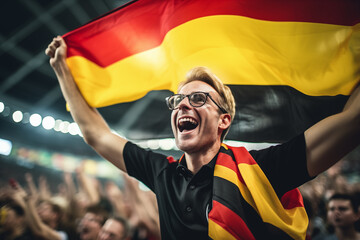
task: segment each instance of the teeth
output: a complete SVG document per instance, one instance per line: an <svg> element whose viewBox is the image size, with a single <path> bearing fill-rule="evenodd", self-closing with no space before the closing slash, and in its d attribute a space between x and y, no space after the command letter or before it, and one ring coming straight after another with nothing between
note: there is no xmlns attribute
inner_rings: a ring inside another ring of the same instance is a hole
<svg viewBox="0 0 360 240"><path fill-rule="evenodd" d="M179 120L179 123L185 122L189 122L195 125L196 124L198 123L193 119L191 118L183 118Z"/></svg>
<svg viewBox="0 0 360 240"><path fill-rule="evenodd" d="M178 123L178 127L181 133L182 132L185 130L191 130L197 127L198 123L196 120L188 117L184 117L184 118L179 119Z"/></svg>

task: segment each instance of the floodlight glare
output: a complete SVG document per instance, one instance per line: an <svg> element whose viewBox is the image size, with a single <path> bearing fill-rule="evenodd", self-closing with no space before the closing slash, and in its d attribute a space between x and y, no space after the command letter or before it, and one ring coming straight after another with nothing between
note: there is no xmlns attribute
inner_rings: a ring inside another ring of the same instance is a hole
<svg viewBox="0 0 360 240"><path fill-rule="evenodd" d="M54 128L55 124L55 120L54 118L50 116L47 116L43 119L42 124L43 128L47 130L49 130L53 128Z"/></svg>
<svg viewBox="0 0 360 240"><path fill-rule="evenodd" d="M60 126L62 122L62 120L58 119L55 121L54 130L58 132L60 131Z"/></svg>
<svg viewBox="0 0 360 240"><path fill-rule="evenodd" d="M31 125L35 127L39 126L41 124L42 118L39 114L33 114L31 115L29 120Z"/></svg>
<svg viewBox="0 0 360 240"><path fill-rule="evenodd" d="M174 139L162 139L158 141L160 142L159 143L160 149L165 150L171 150L175 148L175 143Z"/></svg>
<svg viewBox="0 0 360 240"><path fill-rule="evenodd" d="M71 135L75 135L79 134L80 131L78 126L77 123L74 122L70 124L69 127L69 132Z"/></svg>
<svg viewBox="0 0 360 240"><path fill-rule="evenodd" d="M5 106L3 102L0 102L0 112L1 114L4 110Z"/></svg>
<svg viewBox="0 0 360 240"><path fill-rule="evenodd" d="M10 155L12 148L12 142L8 140L2 139L0 137L0 154L3 155L7 156Z"/></svg>
<svg viewBox="0 0 360 240"><path fill-rule="evenodd" d="M22 121L23 117L23 113L22 112L18 110L19 111L15 111L12 115L13 121L17 123Z"/></svg>
<svg viewBox="0 0 360 240"><path fill-rule="evenodd" d="M69 127L70 123L67 121L63 121L61 122L59 127L61 132L64 133L68 133L69 129Z"/></svg>

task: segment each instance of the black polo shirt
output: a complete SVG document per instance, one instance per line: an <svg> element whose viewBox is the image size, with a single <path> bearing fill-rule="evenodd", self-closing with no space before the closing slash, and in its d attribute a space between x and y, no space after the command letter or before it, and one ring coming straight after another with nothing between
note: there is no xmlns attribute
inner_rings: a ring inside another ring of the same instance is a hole
<svg viewBox="0 0 360 240"><path fill-rule="evenodd" d="M195 175L190 172L187 167L185 158L180 161L176 161L161 154L143 149L129 142L125 145L124 152L124 158L126 167L129 175L135 177L146 185L156 194L158 203L162 239L208 239L208 228L207 215L211 208L211 203L213 175L214 168L216 161L216 155L208 164L203 166ZM279 196L309 180L310 180L307 171L305 157L305 146L304 135L300 135L286 144L274 146L260 151L249 151L267 176Z"/></svg>

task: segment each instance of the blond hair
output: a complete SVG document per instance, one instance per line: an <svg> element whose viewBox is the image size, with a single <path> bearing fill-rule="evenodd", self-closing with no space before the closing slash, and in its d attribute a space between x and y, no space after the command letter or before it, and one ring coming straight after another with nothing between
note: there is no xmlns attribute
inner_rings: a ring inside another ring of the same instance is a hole
<svg viewBox="0 0 360 240"><path fill-rule="evenodd" d="M196 81L200 81L204 82L208 84L215 89L216 92L220 95L220 99L218 104L229 114L231 118L231 123L235 116L235 102L234 97L229 87L223 84L221 80L206 67L195 67L188 72L185 80L178 85L178 91L185 85L191 82ZM224 130L221 136L221 141L223 141L229 130L230 126Z"/></svg>

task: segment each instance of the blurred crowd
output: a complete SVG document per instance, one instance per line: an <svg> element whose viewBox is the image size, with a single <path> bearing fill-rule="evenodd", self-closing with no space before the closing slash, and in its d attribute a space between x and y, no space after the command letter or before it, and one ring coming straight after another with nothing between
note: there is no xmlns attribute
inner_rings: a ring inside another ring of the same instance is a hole
<svg viewBox="0 0 360 240"><path fill-rule="evenodd" d="M303 185L299 188L303 196L305 208L309 218L309 227L307 233L307 240L360 240L360 206L359 208L360 196L359 165L358 161L354 162L348 161L340 161L331 168L311 181Z"/></svg>
<svg viewBox="0 0 360 240"><path fill-rule="evenodd" d="M23 168L24 176L19 177L19 173L13 174L16 170L10 167L1 171L3 175L0 179L0 240L14 239L18 240L29 239L70 240L74 239L89 240L119 240L132 239L136 240L145 239L153 240L160 239L159 221L155 196L151 191L142 190L138 181L124 174L119 175L123 183L121 187L112 180L101 181L84 173L82 167L77 168L75 173L64 172L61 179L51 179L58 181L56 188L53 188L54 183L49 181L46 176L41 176L34 177L31 171L25 173ZM4 180L4 175L11 177Z"/></svg>
<svg viewBox="0 0 360 240"><path fill-rule="evenodd" d="M22 168L1 163L3 169L0 169L0 239L4 240L13 239L19 240L28 239L52 239L67 240L78 239L85 240L160 239L160 232L157 206L155 195L150 191L141 189L138 181L126 175L119 172L119 176L122 180L122 185L113 181L100 179L85 174L81 165L74 173L62 172L42 174L33 169ZM313 240L360 239L359 209L360 191L360 185L358 167L344 160L313 180L300 187L310 222L307 234L307 240Z"/></svg>

